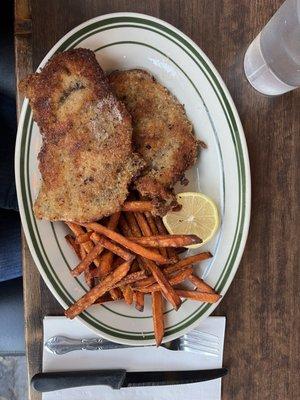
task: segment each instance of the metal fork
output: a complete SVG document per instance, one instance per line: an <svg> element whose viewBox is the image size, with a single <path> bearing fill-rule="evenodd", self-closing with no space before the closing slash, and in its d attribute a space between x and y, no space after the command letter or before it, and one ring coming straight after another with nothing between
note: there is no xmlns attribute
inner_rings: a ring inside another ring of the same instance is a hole
<svg viewBox="0 0 300 400"><path fill-rule="evenodd" d="M207 356L218 357L220 352L220 342L218 336L202 332L198 329L195 329L190 332L175 340L160 345L168 350L177 351L197 352ZM136 348L135 346L125 345L111 342L102 338L86 338L78 339L62 336L53 336L45 342L45 347L54 354L58 355L62 355L75 350L106 350L113 349ZM151 346L143 346L147 348Z"/></svg>

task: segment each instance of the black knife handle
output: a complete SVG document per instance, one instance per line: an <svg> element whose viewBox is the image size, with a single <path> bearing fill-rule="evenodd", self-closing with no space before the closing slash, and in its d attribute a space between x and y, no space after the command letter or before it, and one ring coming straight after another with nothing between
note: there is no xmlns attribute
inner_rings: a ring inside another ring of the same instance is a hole
<svg viewBox="0 0 300 400"><path fill-rule="evenodd" d="M113 369L115 370L87 371L56 372L42 373L34 375L31 381L31 384L34 389L39 392L48 392L63 389L86 386L101 385L109 386L114 389L119 389L121 388L126 376L126 370L121 370Z"/></svg>

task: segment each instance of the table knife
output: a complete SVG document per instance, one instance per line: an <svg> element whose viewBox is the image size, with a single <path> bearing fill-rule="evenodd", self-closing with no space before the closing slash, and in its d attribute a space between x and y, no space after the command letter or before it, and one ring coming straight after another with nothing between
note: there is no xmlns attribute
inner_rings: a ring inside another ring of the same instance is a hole
<svg viewBox="0 0 300 400"><path fill-rule="evenodd" d="M79 371L70 371L41 373L37 374L31 379L31 384L34 389L39 392L49 392L57 390L86 386L101 385L109 386L113 389L119 389L129 387L154 386L182 384L194 383L216 379L225 376L228 371L225 367L220 369L200 370L176 371L134 372L128 372L123 369L101 370Z"/></svg>

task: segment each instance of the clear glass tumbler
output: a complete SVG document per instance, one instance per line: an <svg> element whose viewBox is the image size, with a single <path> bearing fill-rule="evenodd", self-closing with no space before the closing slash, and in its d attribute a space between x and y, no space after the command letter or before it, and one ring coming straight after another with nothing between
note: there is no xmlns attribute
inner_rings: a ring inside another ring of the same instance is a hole
<svg viewBox="0 0 300 400"><path fill-rule="evenodd" d="M244 67L247 78L253 87L258 91L267 95L279 95L294 89L300 86L300 0L286 0L251 44L246 52L244 60Z"/></svg>

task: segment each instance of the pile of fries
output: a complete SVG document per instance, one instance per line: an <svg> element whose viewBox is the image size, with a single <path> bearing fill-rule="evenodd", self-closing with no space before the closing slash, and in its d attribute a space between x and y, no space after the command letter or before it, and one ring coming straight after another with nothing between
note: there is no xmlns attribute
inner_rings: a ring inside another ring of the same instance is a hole
<svg viewBox="0 0 300 400"><path fill-rule="evenodd" d="M75 236L67 235L66 240L76 253L81 261L72 271L73 276L84 274L85 280L90 289L86 294L67 309L64 314L69 318L74 318L90 306L96 304L123 299L128 305L135 304L136 309L143 312L145 295L150 295L152 299L153 323L157 347L161 344L164 334L164 298L171 303L175 310L179 308L184 298L210 303L216 303L221 297L215 290L194 274L192 265L213 256L208 252L203 252L180 260L179 254L185 250L183 246L201 243L201 239L194 235L169 235L166 230L160 217L153 216L153 203L146 201L127 201L120 212L113 214L105 221L82 224L66 223ZM185 281L190 281L196 290L189 290L179 289L177 285Z"/></svg>

